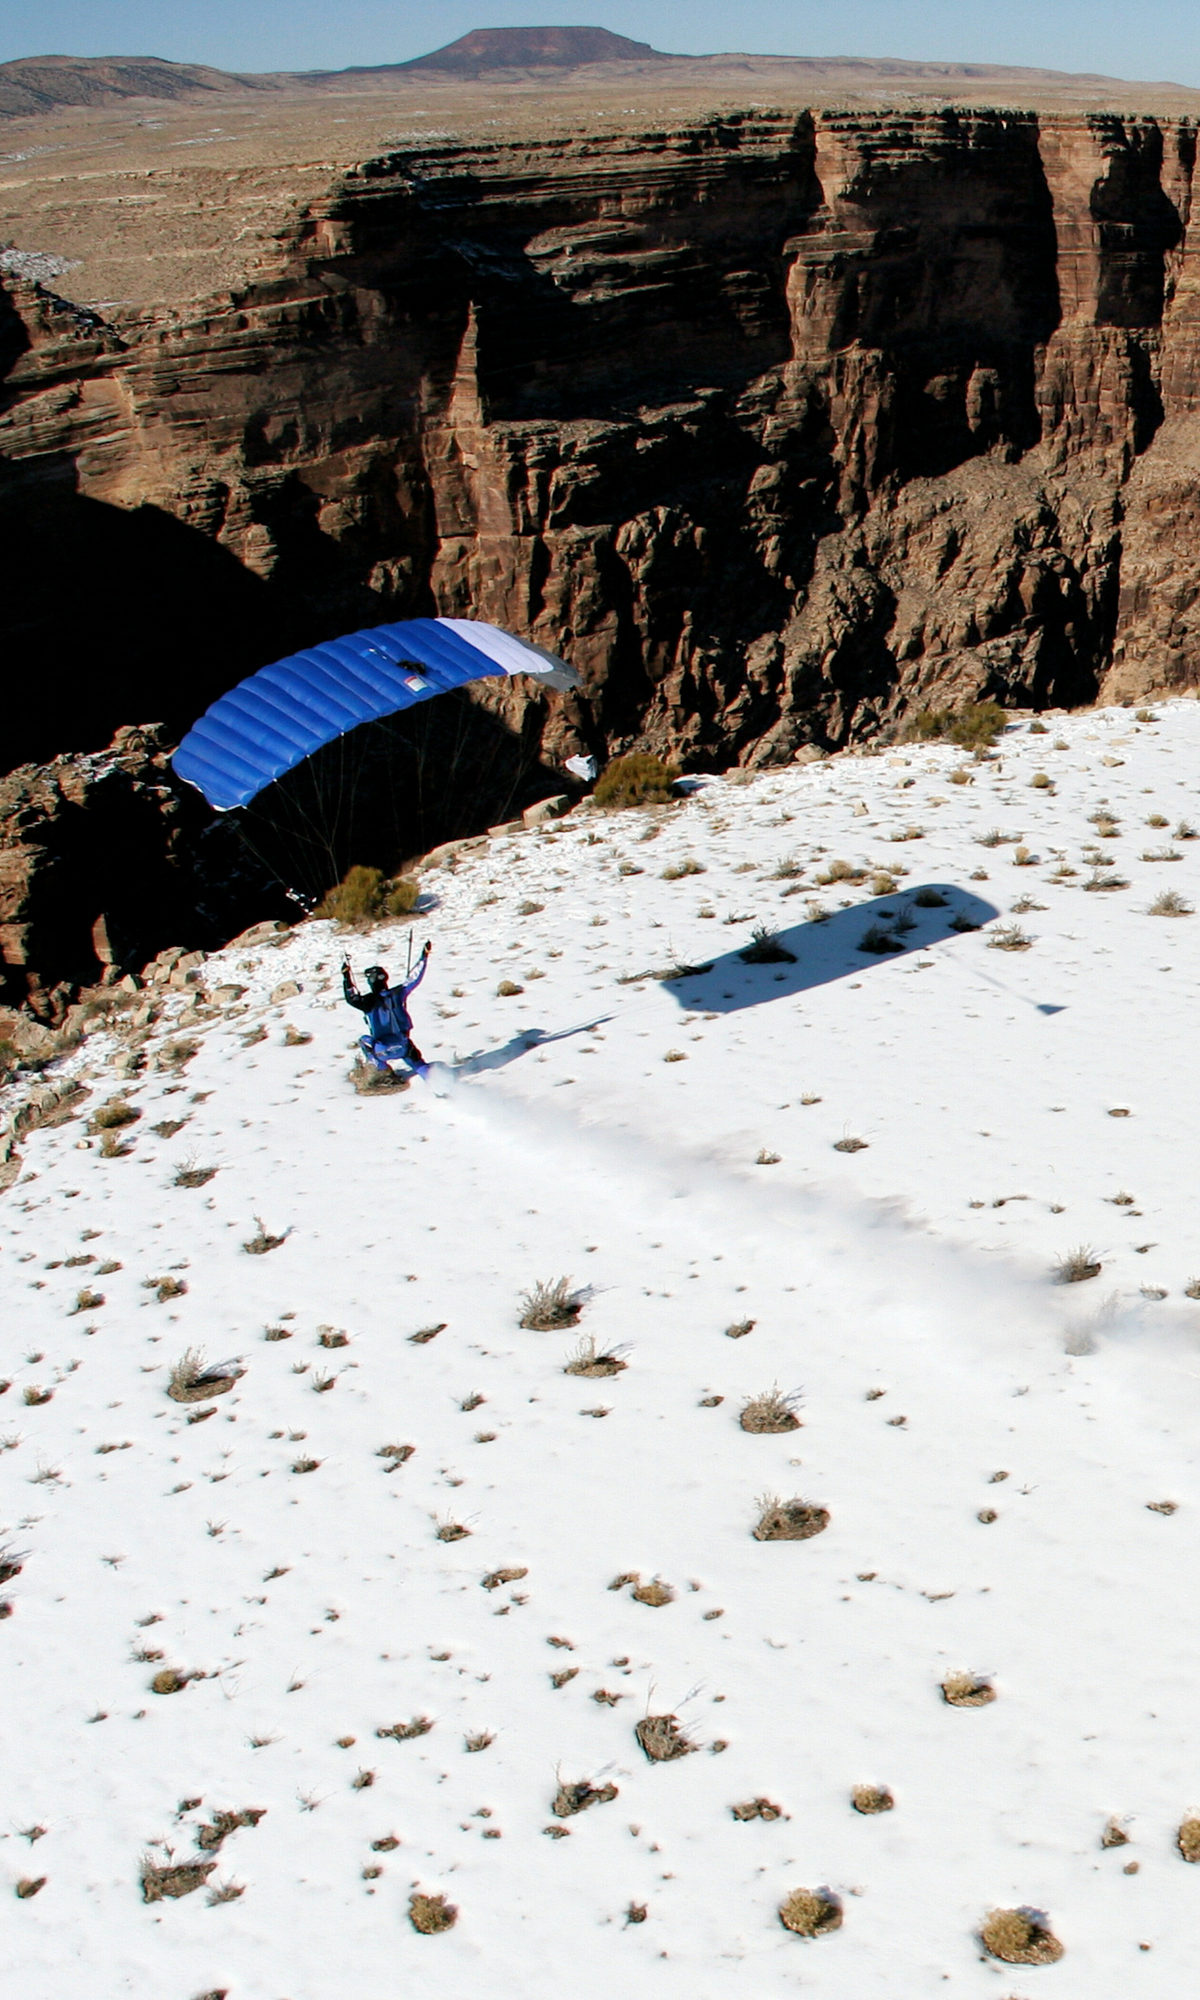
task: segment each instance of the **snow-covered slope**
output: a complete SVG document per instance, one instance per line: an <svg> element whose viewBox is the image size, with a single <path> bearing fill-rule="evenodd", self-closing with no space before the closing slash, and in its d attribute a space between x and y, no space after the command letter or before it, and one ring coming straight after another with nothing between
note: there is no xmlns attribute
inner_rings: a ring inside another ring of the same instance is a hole
<svg viewBox="0 0 1200 2000"><path fill-rule="evenodd" d="M1162 890L1200 901L1200 706L1180 701L1141 724L1120 710L1010 727L991 763L936 746L703 785L669 812L594 815L494 841L427 879L434 958L413 1010L434 1074L398 1096L357 1095L347 1078L356 1027L336 979L343 941L322 923L209 962L203 983L246 988L185 1031L197 1051L177 1068L179 993L147 1036L141 1073L120 1079L121 1043L96 1037L65 1065L91 1087L81 1116L23 1142L24 1175L1 1199L0 1536L23 1561L1 1626L6 1990L37 2000L453 1995L826 1996L1158 1996L1190 1985L1200 1876L1176 1848L1178 1825L1200 1807L1197 1720L1200 1366L1192 1044L1200 920L1147 914ZM1000 1965L978 1943L990 1909L1043 1911L1065 1954L1046 1968ZM191 1348L244 1371L208 1402L169 1399L170 1368ZM564 1275L582 1304L577 1328L522 1329L522 1294ZM777 1906L800 1886L840 1899L842 1927L814 1940L789 1934ZM806 1541L752 1536L767 1495L828 1510L828 1527ZM142 1858L217 1862L204 1887L146 1904ZM738 1424L746 1400L775 1386L793 1399L798 1429L756 1435ZM675 1714L694 1753L653 1763L634 1727ZM423 1936L408 1921L414 1889L457 1908L454 1928ZM102 1149L86 1115L122 1095L140 1115ZM564 1373L583 1336L628 1364L608 1377ZM956 1671L989 1679L995 1700L956 1708L939 1685ZM353 941L357 957L403 966L404 929ZM796 957L747 966L737 954L764 924ZM560 1818L555 1797L581 1780L616 1795ZM895 1809L864 1816L850 1802L857 1786L887 1787ZM818 884L836 860L899 877ZM1056 1284L1057 1262L1086 1247L1090 1281ZM215 1846L219 1813L263 1812ZM739 1821L731 1808L761 1798L781 1815ZM859 950L872 922L904 949ZM150 1688L166 1667L192 1677L170 1694ZM1101 1848L1110 1814L1130 1841ZM992 949L1017 924L1029 947Z"/></svg>

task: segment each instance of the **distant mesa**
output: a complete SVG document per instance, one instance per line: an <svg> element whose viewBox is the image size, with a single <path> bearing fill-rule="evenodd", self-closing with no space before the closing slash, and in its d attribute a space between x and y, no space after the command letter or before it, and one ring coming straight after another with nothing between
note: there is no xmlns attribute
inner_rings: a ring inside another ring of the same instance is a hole
<svg viewBox="0 0 1200 2000"><path fill-rule="evenodd" d="M200 93L271 87L268 79L232 75L206 66L176 63L153 57L113 58L82 58L48 55L0 63L0 116L26 116L65 108L105 106L133 99L193 99Z"/></svg>
<svg viewBox="0 0 1200 2000"><path fill-rule="evenodd" d="M599 27L544 27L484 29L471 32L445 47L398 66L407 71L436 71L474 77L491 70L521 68L570 68L611 61L667 61L676 60L650 46Z"/></svg>

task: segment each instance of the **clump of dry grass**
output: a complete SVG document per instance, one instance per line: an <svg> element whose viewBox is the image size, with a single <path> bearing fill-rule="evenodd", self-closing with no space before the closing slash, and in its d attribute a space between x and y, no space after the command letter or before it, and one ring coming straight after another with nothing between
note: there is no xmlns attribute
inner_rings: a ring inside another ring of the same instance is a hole
<svg viewBox="0 0 1200 2000"><path fill-rule="evenodd" d="M841 859L835 859L827 864L824 870L814 878L820 886L830 886L841 883L858 883L864 880L868 872L865 868Z"/></svg>
<svg viewBox="0 0 1200 2000"><path fill-rule="evenodd" d="M739 957L748 964L796 963L796 955L780 942L778 932L766 925L758 925L753 928L750 943L739 951Z"/></svg>
<svg viewBox="0 0 1200 2000"><path fill-rule="evenodd" d="M395 1471L401 1465L405 1463L413 1456L415 1449L411 1444L387 1444L377 1449L376 1456L388 1461L384 1469L389 1472Z"/></svg>
<svg viewBox="0 0 1200 2000"><path fill-rule="evenodd" d="M763 1796L733 1806L730 1811L736 1821L747 1822L758 1819L768 1822L778 1821L783 1816L781 1807Z"/></svg>
<svg viewBox="0 0 1200 2000"><path fill-rule="evenodd" d="M421 1715L405 1723L398 1722L392 1725L378 1727L375 1732L377 1738L404 1741L417 1739L430 1732L434 1726L432 1719Z"/></svg>
<svg viewBox="0 0 1200 2000"><path fill-rule="evenodd" d="M673 797L673 787L679 776L678 769L650 753L632 752L611 762L597 781L593 794L594 804L607 809L624 809L645 804L662 804Z"/></svg>
<svg viewBox="0 0 1200 2000"><path fill-rule="evenodd" d="M583 1301L579 1295L572 1292L570 1277L562 1277L554 1281L539 1281L521 1297L522 1310L518 1324L528 1330L549 1331L575 1325L580 1317Z"/></svg>
<svg viewBox="0 0 1200 2000"><path fill-rule="evenodd" d="M499 982L496 991L498 997L516 997L524 993L524 988L520 984L506 978Z"/></svg>
<svg viewBox="0 0 1200 2000"><path fill-rule="evenodd" d="M1122 890L1129 886L1128 881L1114 872L1106 871L1099 867L1095 867L1092 874L1082 885L1084 890L1090 892L1100 892Z"/></svg>
<svg viewBox="0 0 1200 2000"><path fill-rule="evenodd" d="M158 1695L166 1695L181 1691L198 1675L181 1671L172 1667L166 1667L156 1673L149 1684L150 1691Z"/></svg>
<svg viewBox="0 0 1200 2000"><path fill-rule="evenodd" d="M631 1595L635 1601L653 1608L658 1608L673 1602L676 1594L673 1587L659 1579L655 1578L646 1583L635 1582Z"/></svg>
<svg viewBox="0 0 1200 2000"><path fill-rule="evenodd" d="M757 1323L754 1319L746 1319L733 1323L725 1329L726 1337L733 1339L738 1339L748 1336L754 1329Z"/></svg>
<svg viewBox="0 0 1200 2000"><path fill-rule="evenodd" d="M893 1810L895 1805L894 1796L888 1788L879 1786L859 1785L852 1790L851 1801L853 1808L859 1813L865 1816L880 1814Z"/></svg>
<svg viewBox="0 0 1200 2000"><path fill-rule="evenodd" d="M1200 1863L1200 1818L1189 1816L1182 1821L1177 1832L1176 1843L1182 1858L1189 1863Z"/></svg>
<svg viewBox="0 0 1200 2000"><path fill-rule="evenodd" d="M1148 914L1166 917L1177 917L1186 916L1194 913L1193 907L1184 896L1175 891L1168 890L1159 894L1148 908Z"/></svg>
<svg viewBox="0 0 1200 2000"><path fill-rule="evenodd" d="M755 1539L763 1542L781 1540L799 1541L813 1538L827 1528L831 1518L827 1509L795 1498L786 1501L768 1493L759 1499L760 1517L752 1532Z"/></svg>
<svg viewBox="0 0 1200 2000"><path fill-rule="evenodd" d="M1064 1947L1051 1931L1045 1913L1028 1908L992 1910L979 1930L980 1941L988 1955L1006 1963L1031 1966L1055 1963L1063 1956Z"/></svg>
<svg viewBox="0 0 1200 2000"><path fill-rule="evenodd" d="M169 1275L161 1277L152 1277L144 1281L142 1288L153 1291L158 1302L166 1302L184 1295L187 1291L186 1282Z"/></svg>
<svg viewBox="0 0 1200 2000"><path fill-rule="evenodd" d="M833 1149L843 1153L851 1154L867 1149L868 1143L860 1138L852 1136L846 1136L833 1144Z"/></svg>
<svg viewBox="0 0 1200 2000"><path fill-rule="evenodd" d="M173 1178L173 1185L180 1188L197 1189L206 1185L215 1175L218 1170L216 1166L201 1167L194 1164L184 1164L176 1172Z"/></svg>
<svg viewBox="0 0 1200 2000"><path fill-rule="evenodd" d="M268 1232L261 1218L256 1217L256 1234L241 1245L246 1254L263 1255L282 1245L286 1239L286 1233L279 1235L273 1235Z"/></svg>
<svg viewBox="0 0 1200 2000"><path fill-rule="evenodd" d="M783 1926L795 1935L813 1938L831 1933L841 1927L843 1920L843 1911L840 1899L828 1888L822 1887L814 1891L802 1888L792 1891L779 1906L778 1915Z"/></svg>
<svg viewBox="0 0 1200 2000"><path fill-rule="evenodd" d="M1061 1284L1077 1283L1092 1279L1101 1273L1102 1265L1090 1246L1081 1244L1059 1259L1055 1271L1055 1281Z"/></svg>
<svg viewBox="0 0 1200 2000"><path fill-rule="evenodd" d="M448 1520L437 1525L436 1537L439 1541L447 1543L453 1542L470 1537L471 1532L465 1525L453 1520Z"/></svg>
<svg viewBox="0 0 1200 2000"><path fill-rule="evenodd" d="M609 1802L618 1796L618 1788L611 1783L595 1787L588 1779L566 1784L560 1780L557 1792L551 1808L553 1815L560 1819L573 1816L592 1807L597 1803Z"/></svg>
<svg viewBox="0 0 1200 2000"><path fill-rule="evenodd" d="M692 1753L696 1747L681 1728L674 1713L645 1716L635 1727L635 1735L647 1758L652 1762L672 1761Z"/></svg>
<svg viewBox="0 0 1200 2000"><path fill-rule="evenodd" d="M989 1679L963 1671L958 1671L947 1675L940 1685L943 1698L948 1705L959 1707L983 1707L996 1699L996 1690Z"/></svg>
<svg viewBox="0 0 1200 2000"><path fill-rule="evenodd" d="M666 881L674 881L697 875L706 872L705 865L693 857L687 856L663 869L660 878Z"/></svg>
<svg viewBox="0 0 1200 2000"><path fill-rule="evenodd" d="M255 1828L265 1816L266 1808L249 1808L238 1811L230 1810L215 1810L211 1821L198 1827L196 1834L197 1845L204 1851L212 1853L219 1852L226 1838L241 1828Z"/></svg>
<svg viewBox="0 0 1200 2000"><path fill-rule="evenodd" d="M1103 1849L1111 1849L1127 1845L1130 1837L1124 1826L1115 1815L1109 1818L1101 1834L1100 1844ZM1200 1858L1200 1849L1197 1856Z"/></svg>
<svg viewBox="0 0 1200 2000"><path fill-rule="evenodd" d="M140 1119L143 1113L123 1099L117 1098L95 1109L88 1122L88 1131L94 1134L118 1130Z"/></svg>
<svg viewBox="0 0 1200 2000"><path fill-rule="evenodd" d="M423 1935L436 1934L450 1930L457 1921L458 1913L457 1907L448 1903L443 1893L431 1895L414 1890L409 1897L409 1920L414 1930Z"/></svg>
<svg viewBox="0 0 1200 2000"><path fill-rule="evenodd" d="M989 948L1007 951L1023 951L1031 947L1033 940L1018 924L1010 924L993 931L988 940Z"/></svg>
<svg viewBox="0 0 1200 2000"><path fill-rule="evenodd" d="M165 1898L177 1899L202 1887L218 1865L215 1861L157 1864L152 1856L146 1854L141 1861L139 1873L143 1902L149 1905Z"/></svg>
<svg viewBox="0 0 1200 2000"><path fill-rule="evenodd" d="M775 1385L769 1390L749 1399L742 1408L739 1418L740 1427L747 1432L757 1434L782 1434L800 1427L800 1421L794 1410L795 1394L785 1394Z"/></svg>
<svg viewBox="0 0 1200 2000"><path fill-rule="evenodd" d="M409 1078L390 1070L384 1071L376 1069L374 1065L357 1058L349 1073L350 1079L357 1094L376 1095L394 1094L409 1089Z"/></svg>
<svg viewBox="0 0 1200 2000"><path fill-rule="evenodd" d="M899 952L904 948L890 930L878 923L871 923L860 938L857 949L862 952L877 955L882 955Z"/></svg>
<svg viewBox="0 0 1200 2000"><path fill-rule="evenodd" d="M84 1287L77 1292L75 1305L72 1309L73 1315L100 1309L105 1303L105 1296L89 1288Z"/></svg>
<svg viewBox="0 0 1200 2000"><path fill-rule="evenodd" d="M319 917L336 921L342 928L365 929L383 918L407 915L414 910L420 898L420 885L415 879L403 877L387 880L377 868L357 865L350 868L340 884L328 891L315 913Z"/></svg>
<svg viewBox="0 0 1200 2000"><path fill-rule="evenodd" d="M206 1366L203 1350L190 1347L171 1367L167 1394L171 1399L181 1403L195 1402L225 1393L233 1387L239 1372L231 1363L220 1363L211 1368Z"/></svg>
<svg viewBox="0 0 1200 2000"><path fill-rule="evenodd" d="M591 1378L612 1377L623 1371L629 1365L616 1351L598 1351L594 1337L589 1335L582 1337L576 1349L566 1364L563 1371L569 1375Z"/></svg>
<svg viewBox="0 0 1200 2000"><path fill-rule="evenodd" d="M978 931L981 926L971 918L964 909L959 909L949 921L949 928L959 934L967 934Z"/></svg>
<svg viewBox="0 0 1200 2000"><path fill-rule="evenodd" d="M464 1736L464 1750L469 1753L479 1753L485 1750L495 1741L494 1733L486 1731L480 1731Z"/></svg>

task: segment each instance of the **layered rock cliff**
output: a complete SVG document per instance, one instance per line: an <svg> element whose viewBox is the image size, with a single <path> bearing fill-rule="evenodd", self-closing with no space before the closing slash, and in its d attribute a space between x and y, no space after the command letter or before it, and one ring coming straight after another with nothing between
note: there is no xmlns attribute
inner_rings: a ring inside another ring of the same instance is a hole
<svg viewBox="0 0 1200 2000"><path fill-rule="evenodd" d="M1196 128L1183 121L951 111L724 116L661 132L429 148L369 162L312 203L242 290L193 310L100 317L14 284L1 327L0 529L22 585L9 601L8 761L100 746L118 725L154 714L177 732L219 691L261 661L342 628L436 610L498 620L569 656L586 674L587 695L545 707L509 690L483 698L501 731L521 731L526 762L646 744L701 766L763 763L870 739L921 706L982 696L1042 706L1193 684L1200 581L1200 333L1190 251ZM470 824L478 802L448 791L407 829L410 847Z"/></svg>

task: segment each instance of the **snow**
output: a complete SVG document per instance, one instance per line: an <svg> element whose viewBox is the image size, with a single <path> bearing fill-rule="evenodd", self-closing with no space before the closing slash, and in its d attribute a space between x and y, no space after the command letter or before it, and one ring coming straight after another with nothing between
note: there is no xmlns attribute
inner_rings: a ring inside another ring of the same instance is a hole
<svg viewBox="0 0 1200 2000"><path fill-rule="evenodd" d="M245 998L180 1032L174 994L131 1083L110 1066L123 1045L98 1035L65 1065L91 1087L83 1116L23 1140L23 1176L0 1201L4 1317L0 1537L26 1559L5 1588L1 1882L47 1878L5 1923L12 1992L293 2000L480 1992L718 2000L742 1994L1155 1996L1190 1983L1197 1878L1174 1844L1200 1793L1193 1769L1200 1353L1188 1058L1198 922L1147 914L1163 888L1200 904L1200 844L1171 833L1200 809L1200 704L1173 701L1142 723L1120 709L1011 725L989 763L934 745L704 784L670 812L587 815L493 841L427 878L434 954L414 1015L434 1073L399 1096L357 1096L347 1078L359 1023L340 1002L341 938L323 923L209 961L204 985L244 984ZM1043 1910L1066 1953L1048 1969L1001 1966L977 1941L990 1908ZM138 1864L171 1851L245 1893L143 1903ZM827 1886L843 1901L842 1929L810 1942L787 1933L775 1913L789 1890ZM243 1368L231 1391L188 1406L164 1393L185 1348ZM800 1543L751 1536L767 1493L828 1508L827 1531ZM522 1294L563 1274L583 1298L577 1329L521 1329ZM737 1424L743 1402L774 1385L797 1398L798 1430L751 1436ZM653 1765L633 1735L643 1714L677 1714L696 1753ZM122 1157L103 1157L85 1115L123 1093L140 1114ZM891 955L856 949L931 884L946 888ZM457 1925L423 1937L407 1921L412 1889L448 1897ZM956 1670L990 1677L997 1699L979 1709L948 1706L939 1683ZM834 860L905 872L896 891L815 879ZM586 1779L619 1795L567 1820L551 1812L559 1783ZM628 1363L608 1379L563 1373L583 1334ZM406 927L351 940L356 961L404 965ZM195 1837L216 1811L266 1810L205 1856ZM796 962L742 963L755 924L779 929ZM1089 1283L1056 1284L1057 1262L1086 1245L1103 1268ZM888 1786L895 1811L865 1818L849 1803L856 1784ZM1093 844L1129 887L1087 892ZM675 1593L656 1607L611 1584L634 1573ZM182 1031L200 1046L182 1071L156 1062ZM169 1696L149 1691L163 1665L200 1676ZM739 1823L730 1808L760 1796L784 1816ZM989 941L1017 922L1033 943L1009 953ZM681 963L714 967L675 981L636 977ZM420 1717L434 1726L408 1741L376 1733ZM184 1165L218 1169L202 1188L174 1185ZM281 1244L248 1256L258 1219ZM1100 1848L1115 1813L1130 1844Z"/></svg>

